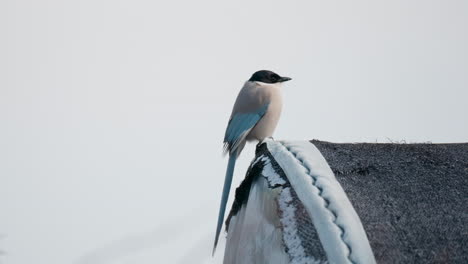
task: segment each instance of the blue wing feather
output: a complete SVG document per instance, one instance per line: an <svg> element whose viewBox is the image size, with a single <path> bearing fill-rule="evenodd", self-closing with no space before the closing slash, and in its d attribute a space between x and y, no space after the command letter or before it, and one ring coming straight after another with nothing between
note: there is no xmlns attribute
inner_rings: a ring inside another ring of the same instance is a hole
<svg viewBox="0 0 468 264"><path fill-rule="evenodd" d="M248 131L254 127L257 123L265 114L268 108L269 102L253 112L249 113L238 113L233 115L230 121L226 130L225 136L224 138L225 150L232 152L234 147L236 146L238 141L242 140L244 135L246 131Z"/></svg>

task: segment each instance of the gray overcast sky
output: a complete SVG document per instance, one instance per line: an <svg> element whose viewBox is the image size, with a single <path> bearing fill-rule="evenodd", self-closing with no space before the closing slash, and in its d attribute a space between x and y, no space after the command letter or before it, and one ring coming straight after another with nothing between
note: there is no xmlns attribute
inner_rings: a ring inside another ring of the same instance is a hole
<svg viewBox="0 0 468 264"><path fill-rule="evenodd" d="M204 263L219 262L221 254L211 261L210 255L226 161L221 157L222 139L233 102L242 84L257 69L270 69L294 79L284 86L285 107L275 138L284 139L318 139L339 142L405 140L409 142L468 142L468 0L323 1L237 1L230 3L219 1L116 1L2 0L0 4L0 249L7 253L0 257L0 263L16 264L179 263ZM253 154L253 145L245 150L237 167L234 186L239 183Z"/></svg>

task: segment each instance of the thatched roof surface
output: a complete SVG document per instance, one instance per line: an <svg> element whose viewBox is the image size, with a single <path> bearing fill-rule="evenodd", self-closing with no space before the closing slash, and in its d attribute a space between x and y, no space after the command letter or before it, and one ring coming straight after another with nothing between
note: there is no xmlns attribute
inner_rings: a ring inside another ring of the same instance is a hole
<svg viewBox="0 0 468 264"><path fill-rule="evenodd" d="M313 140L312 142L321 152L326 159L359 215L378 263L468 263L468 144L372 144L368 143L350 144L339 144Z"/></svg>

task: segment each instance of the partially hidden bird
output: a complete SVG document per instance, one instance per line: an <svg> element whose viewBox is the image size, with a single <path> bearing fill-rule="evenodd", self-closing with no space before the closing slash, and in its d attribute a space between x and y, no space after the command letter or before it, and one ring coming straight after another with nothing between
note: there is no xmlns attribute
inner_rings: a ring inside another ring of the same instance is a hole
<svg viewBox="0 0 468 264"><path fill-rule="evenodd" d="M245 82L236 99L226 130L224 138L224 154L229 153L229 159L225 177L218 218L215 238L213 250L213 256L215 251L223 222L228 198L232 181L236 160L243 149L247 141L259 141L272 136L280 117L282 106L281 87L283 83L292 79L288 77L283 77L271 71L265 70L261 70L254 73L249 80Z"/></svg>

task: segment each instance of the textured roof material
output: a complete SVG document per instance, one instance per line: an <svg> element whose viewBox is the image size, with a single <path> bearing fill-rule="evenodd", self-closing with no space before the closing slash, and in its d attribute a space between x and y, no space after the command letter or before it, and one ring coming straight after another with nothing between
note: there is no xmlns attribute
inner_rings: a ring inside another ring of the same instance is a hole
<svg viewBox="0 0 468 264"><path fill-rule="evenodd" d="M378 263L468 263L468 144L372 144L368 143L350 144L339 144L313 140L312 143L321 151L349 198L360 218L368 237L375 256Z"/></svg>

